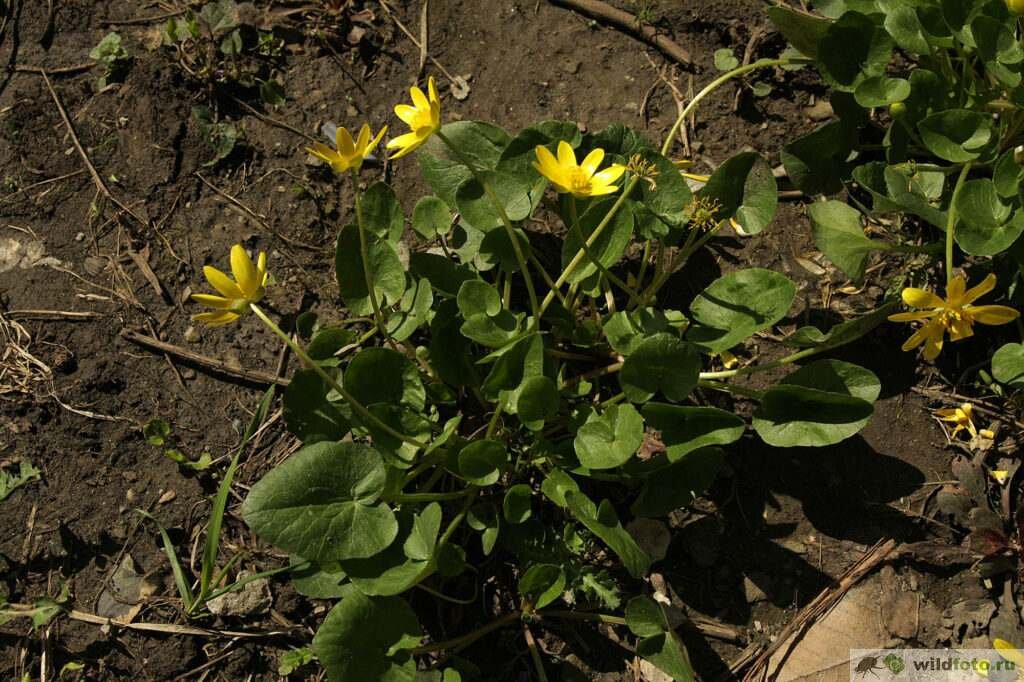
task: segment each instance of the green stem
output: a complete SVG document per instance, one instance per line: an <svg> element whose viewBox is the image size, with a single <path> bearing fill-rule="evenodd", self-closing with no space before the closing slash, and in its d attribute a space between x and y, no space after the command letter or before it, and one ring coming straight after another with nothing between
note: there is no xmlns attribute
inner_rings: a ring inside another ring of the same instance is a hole
<svg viewBox="0 0 1024 682"><path fill-rule="evenodd" d="M721 382L706 380L699 380L699 386L705 388L720 391L752 398L758 400L763 398L764 392L738 386Z"/></svg>
<svg viewBox="0 0 1024 682"><path fill-rule="evenodd" d="M359 184L358 171L353 167L352 172L355 211L360 247L360 254L364 279L376 324L383 338L394 348L394 341L387 332L377 297L370 265L368 245L362 211L362 199Z"/></svg>
<svg viewBox="0 0 1024 682"><path fill-rule="evenodd" d="M710 83L698 92L679 115L666 137L661 150L663 156L667 155L674 139L685 120L693 111L699 102L720 86L737 77L758 69L794 64L807 64L813 61L805 58L780 58L778 59L763 59L737 68L727 72Z"/></svg>
<svg viewBox="0 0 1024 682"><path fill-rule="evenodd" d="M449 149L452 153L470 172L476 181L480 184L493 206L498 212L509 239L519 267L525 281L532 314L538 321L540 316L536 294L526 259L511 221L508 216L504 206L487 181L478 171L475 166L439 129L435 134Z"/></svg>
<svg viewBox="0 0 1024 682"><path fill-rule="evenodd" d="M255 315L296 354L305 365L312 369L349 404L352 409L367 425L371 425L376 429L385 434L421 449L427 448L425 444L392 428L372 413L337 382L335 378L330 375L297 344L255 304L250 304L250 308Z"/></svg>
<svg viewBox="0 0 1024 682"><path fill-rule="evenodd" d="M640 295L639 306L646 306L650 301L668 281L672 274L686 262L690 256L706 244L721 228L725 221L723 221L696 239L697 230L691 230L686 242L679 252L669 263L668 267L657 271L650 287Z"/></svg>
<svg viewBox="0 0 1024 682"><path fill-rule="evenodd" d="M517 622L521 617L521 612L515 611L494 620L462 636L440 642L414 648L409 650L410 655L417 655L452 649L462 648L474 642L489 633Z"/></svg>
<svg viewBox="0 0 1024 682"><path fill-rule="evenodd" d="M946 230L945 253L946 280L947 290L954 277L953 271L954 249L954 234L955 230L957 202L960 191L965 183L972 164L968 161L962 168L955 184L949 206Z"/></svg>
<svg viewBox="0 0 1024 682"><path fill-rule="evenodd" d="M606 279L617 286L629 296L631 302L635 302L639 299L636 291L620 278L609 271L592 253L583 234L579 221L577 207L576 196L570 195L569 197L571 228L575 233L581 244L581 247L585 254L586 258L590 260Z"/></svg>
<svg viewBox="0 0 1024 682"><path fill-rule="evenodd" d="M587 251L596 241L611 222L617 213L622 207L630 194L639 182L639 178L634 176L626 186L616 201L591 234L583 243L581 247L556 280L555 285L547 294L541 304L539 314L535 316L533 326L538 325L540 319L554 300L556 291L564 284L580 264L587 256Z"/></svg>
<svg viewBox="0 0 1024 682"><path fill-rule="evenodd" d="M502 403L498 402L495 407L495 409L487 428L485 438L490 439L494 434L499 423L500 417L503 411Z"/></svg>
<svg viewBox="0 0 1024 682"><path fill-rule="evenodd" d="M699 376L701 380L722 379L742 376L783 366L817 354L832 349L829 345L815 348L809 348L770 362L729 370L710 372L701 372Z"/></svg>
<svg viewBox="0 0 1024 682"><path fill-rule="evenodd" d="M536 613L542 617L568 620L600 622L613 625L626 625L625 618L602 613L564 610L556 610L544 610Z"/></svg>
<svg viewBox="0 0 1024 682"><path fill-rule="evenodd" d="M449 492L437 493L400 493L389 498L392 501L396 503L410 503L427 502L460 499L476 492L473 488L467 488L462 490Z"/></svg>

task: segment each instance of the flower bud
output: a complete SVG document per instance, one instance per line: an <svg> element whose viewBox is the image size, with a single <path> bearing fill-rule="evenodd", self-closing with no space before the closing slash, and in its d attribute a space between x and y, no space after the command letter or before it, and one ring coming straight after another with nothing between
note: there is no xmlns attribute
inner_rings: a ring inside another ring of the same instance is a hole
<svg viewBox="0 0 1024 682"><path fill-rule="evenodd" d="M1018 145L1014 150L1014 161L1019 165L1024 165L1024 145Z"/></svg>
<svg viewBox="0 0 1024 682"><path fill-rule="evenodd" d="M897 101L899 102L894 102L889 105L889 114L894 119L898 119L904 116L906 113L907 108L903 101ZM1024 0L1020 1L1024 3Z"/></svg>

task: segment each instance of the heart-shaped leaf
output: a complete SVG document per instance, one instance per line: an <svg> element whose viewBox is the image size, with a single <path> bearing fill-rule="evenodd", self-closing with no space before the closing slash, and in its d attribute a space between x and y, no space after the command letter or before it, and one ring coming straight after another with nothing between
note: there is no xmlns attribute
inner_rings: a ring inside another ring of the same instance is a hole
<svg viewBox="0 0 1024 682"><path fill-rule="evenodd" d="M575 452L582 465L590 469L609 469L622 465L633 457L643 440L644 420L631 404L621 404L610 407L601 414L592 413L585 424L578 429L574 442Z"/></svg>
<svg viewBox="0 0 1024 682"><path fill-rule="evenodd" d="M695 346L680 340L676 335L669 333L658 333L644 340L624 362L619 378L623 391L631 402L645 402L660 391L668 400L677 402L685 399L697 385L700 368L700 355Z"/></svg>
<svg viewBox="0 0 1024 682"><path fill-rule="evenodd" d="M783 318L790 307L795 296L795 285L784 276L769 270L758 268L746 268L726 275L716 280L691 302L691 316L693 323L687 334L687 339L709 353L717 353L735 346L756 332L771 326Z"/></svg>
<svg viewBox="0 0 1024 682"><path fill-rule="evenodd" d="M370 447L354 443L322 442L303 448L272 470L252 487L242 507L242 514L249 527L264 540L286 551L321 563L350 558L369 557L387 548L398 534L398 523L391 509L379 499L385 484L385 468L380 454Z"/></svg>
<svg viewBox="0 0 1024 682"><path fill-rule="evenodd" d="M1024 344L1008 343L999 348L993 356L991 364L993 377L1001 383L1017 388L1024 387Z"/></svg>

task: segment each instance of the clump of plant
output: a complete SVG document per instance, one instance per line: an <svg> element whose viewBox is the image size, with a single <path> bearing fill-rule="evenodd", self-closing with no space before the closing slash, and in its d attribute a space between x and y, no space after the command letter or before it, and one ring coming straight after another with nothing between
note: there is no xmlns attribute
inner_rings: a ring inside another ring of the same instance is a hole
<svg viewBox="0 0 1024 682"><path fill-rule="evenodd" d="M903 346L905 351L923 346L925 360L935 360L947 339L954 342L973 336L975 325L1003 325L1020 317L1013 307L977 303L1004 293L1019 306L1021 299L1021 269L1024 265L1024 194L1020 188L1024 172L1024 61L1017 1L958 2L887 0L814 3L824 16L811 15L781 6L770 8L769 16L794 47L807 56L833 91L831 101L838 118L786 146L781 157L790 178L798 188L811 195L848 192L852 205L834 200L811 205L809 212L817 246L854 281L862 280L873 251L944 257L945 297L923 288L905 287L901 297L913 311L894 314L890 320L921 324ZM993 356L992 373L997 380L1019 387L1024 376L1024 345L1006 344ZM862 218L889 218L890 230L874 225L883 238L869 238L862 226ZM973 288L956 267L969 264ZM1006 287L997 292L997 277Z"/></svg>
<svg viewBox="0 0 1024 682"><path fill-rule="evenodd" d="M193 296L209 310L195 319L217 327L254 317L295 352L302 364L282 396L285 422L304 446L251 487L241 512L256 535L293 556L295 589L311 597L338 599L314 638L313 651L332 681L411 679L418 667L440 668L447 657L499 628L519 626L529 647L531 629L564 619L623 625L637 637L636 652L679 681L694 678L686 652L659 603L639 592L653 561L626 528L631 519L660 517L687 505L710 485L723 463L723 449L751 429L770 446L821 447L853 436L869 421L880 387L876 376L862 366L816 357L862 336L884 319L891 306L824 330L804 326L784 341L795 350L770 361L738 363L750 339L784 319L797 293L793 281L764 268L729 271L691 298L674 278L691 256L724 231L748 237L769 227L777 205L777 186L767 162L748 151L726 160L695 192L668 155L680 124L715 87L758 69L793 63L785 58L739 66L718 78L691 100L660 148L622 124L586 134L571 122L545 121L511 134L490 122L444 122L434 80L394 111L410 130L386 143L395 160L414 153L431 194L420 198L408 217L390 186L363 174L363 161L386 135L365 124L356 135L339 126L335 140L309 149L350 185L355 211L338 235L334 266L346 317L305 315L295 329L283 330L263 305L272 265L236 244L230 255L232 277L209 265L204 273L216 293ZM497 585L508 606L474 629L442 642L426 635L408 598L467 603L482 583ZM548 255L528 228L534 220L557 225L558 253ZM771 368L782 378L756 390L742 378ZM749 422L733 410L734 399L756 405ZM405 258L409 223L420 241ZM461 679L451 666L443 679ZM543 661L533 658L543 680Z"/></svg>
<svg viewBox="0 0 1024 682"><path fill-rule="evenodd" d="M130 63L130 55L123 46L121 36L115 32L110 32L89 52L90 59L96 60L103 70L102 74L97 80L97 88L100 92L107 88L110 83L122 81Z"/></svg>
<svg viewBox="0 0 1024 682"><path fill-rule="evenodd" d="M272 106L278 106L284 102L284 91L279 79L277 64L283 54L284 41L272 32L258 30L242 22L239 5L233 0L214 0L202 6L198 12L190 10L183 16L169 19L164 30L164 44L175 49L179 64L191 77L207 86L212 97L219 88L229 94L257 90L263 102Z"/></svg>

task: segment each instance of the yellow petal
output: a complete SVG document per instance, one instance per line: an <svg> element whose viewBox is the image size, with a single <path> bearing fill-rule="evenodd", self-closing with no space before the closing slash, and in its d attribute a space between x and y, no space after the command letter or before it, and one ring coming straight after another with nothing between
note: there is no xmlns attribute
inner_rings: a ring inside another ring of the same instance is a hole
<svg viewBox="0 0 1024 682"><path fill-rule="evenodd" d="M257 261L257 278L261 286L265 286L268 278L269 272L268 274L266 264L267 258L266 253L261 251L259 254Z"/></svg>
<svg viewBox="0 0 1024 682"><path fill-rule="evenodd" d="M192 294L191 297L194 301L203 305L214 309L223 310L229 309L232 304L232 300L224 297L206 294Z"/></svg>
<svg viewBox="0 0 1024 682"><path fill-rule="evenodd" d="M954 422L958 420L957 412L957 408L942 408L934 411L934 413L941 421L952 421Z"/></svg>
<svg viewBox="0 0 1024 682"><path fill-rule="evenodd" d="M430 103L426 96L420 88L415 86L410 88L410 96L416 109L422 111L430 111Z"/></svg>
<svg viewBox="0 0 1024 682"><path fill-rule="evenodd" d="M933 361L941 352L944 342L944 332L942 326L935 323L928 323L923 328L926 332L925 346L923 356L928 361Z"/></svg>
<svg viewBox="0 0 1024 682"><path fill-rule="evenodd" d="M1024 668L1024 654L1016 647L1010 643L1001 639L997 638L992 641L994 647L999 653L1002 658L1013 663L1019 668Z"/></svg>
<svg viewBox="0 0 1024 682"><path fill-rule="evenodd" d="M908 287L902 290L902 299L907 305L918 308L940 308L945 306L945 302L935 294L919 288Z"/></svg>
<svg viewBox="0 0 1024 682"><path fill-rule="evenodd" d="M618 164L614 164L596 174L592 179L594 183L608 185L616 181L622 176L626 169L626 167Z"/></svg>
<svg viewBox="0 0 1024 682"><path fill-rule="evenodd" d="M567 184L565 181L563 168L559 164L550 150L543 146L536 146L535 153L538 160L534 165L538 172L550 181L563 187Z"/></svg>
<svg viewBox="0 0 1024 682"><path fill-rule="evenodd" d="M1016 309L1000 305L985 305L981 306L971 306L966 310L974 321L987 325L1002 325L1016 320L1021 314Z"/></svg>
<svg viewBox="0 0 1024 682"><path fill-rule="evenodd" d="M204 266L203 273L210 285L226 298L242 298L242 293L237 284L233 281L224 273L212 266Z"/></svg>
<svg viewBox="0 0 1024 682"><path fill-rule="evenodd" d="M440 102L437 91L435 81L433 76L428 77L428 84L429 102L435 106L439 109Z"/></svg>
<svg viewBox="0 0 1024 682"><path fill-rule="evenodd" d="M383 138L387 130L387 126L384 126L371 141L367 145L364 154L368 154L374 150Z"/></svg>
<svg viewBox="0 0 1024 682"><path fill-rule="evenodd" d="M336 145L340 155L349 159L355 154L356 149L351 135L346 128L338 125L336 133Z"/></svg>
<svg viewBox="0 0 1024 682"><path fill-rule="evenodd" d="M923 343L927 335L926 328L922 327L914 332L904 343L901 348L902 351L909 351L915 349Z"/></svg>
<svg viewBox="0 0 1024 682"><path fill-rule="evenodd" d="M946 297L946 301L950 307L955 307L963 304L963 299L966 287L966 281L961 275L953 278L947 286Z"/></svg>
<svg viewBox="0 0 1024 682"><path fill-rule="evenodd" d="M618 189L618 187L613 185L603 185L595 183L591 185L590 190L576 193L576 195L581 197L592 196L602 196L615 193Z"/></svg>
<svg viewBox="0 0 1024 682"><path fill-rule="evenodd" d="M970 321L966 319L961 319L959 320L955 320L949 323L948 328L950 335L951 341L958 341L973 336L973 330Z"/></svg>
<svg viewBox="0 0 1024 682"><path fill-rule="evenodd" d="M193 316L192 319L212 327L224 326L238 320L240 316L236 313L229 311L222 311L220 312L214 312L200 313Z"/></svg>
<svg viewBox="0 0 1024 682"><path fill-rule="evenodd" d="M411 127L413 126L418 114L417 110L412 106L405 104L400 104L395 106L394 110L399 119Z"/></svg>
<svg viewBox="0 0 1024 682"><path fill-rule="evenodd" d="M895 314L888 316L888 321L901 322L911 322L930 318L938 315L938 311L932 310L924 310L922 311L915 311Z"/></svg>
<svg viewBox="0 0 1024 682"><path fill-rule="evenodd" d="M393 159L398 159L410 153L419 147L427 138L420 135L414 132L411 132L400 136L389 141L386 146L389 149L397 149L400 150L389 158Z"/></svg>
<svg viewBox="0 0 1024 682"><path fill-rule="evenodd" d="M232 272L240 290L245 297L248 297L255 293L259 286L256 273L256 269L251 259L241 244L236 244L231 248L230 259Z"/></svg>
<svg viewBox="0 0 1024 682"><path fill-rule="evenodd" d="M312 147L307 148L307 151L314 156L330 164L334 164L338 157L336 152L325 144L319 142L315 142Z"/></svg>
<svg viewBox="0 0 1024 682"><path fill-rule="evenodd" d="M998 282L995 274L990 273L980 284L967 290L963 295L962 304L969 304L993 290Z"/></svg>
<svg viewBox="0 0 1024 682"><path fill-rule="evenodd" d="M360 130L355 144L355 148L358 153L363 154L370 139L371 133L369 125L364 123Z"/></svg>
<svg viewBox="0 0 1024 682"><path fill-rule="evenodd" d="M600 148L594 148L584 159L580 165L580 167L584 169L588 176L592 176L596 173L602 162L606 152Z"/></svg>
<svg viewBox="0 0 1024 682"><path fill-rule="evenodd" d="M565 167L576 167L576 158L573 149L569 143L563 140L559 142L557 149L557 160L559 165Z"/></svg>

